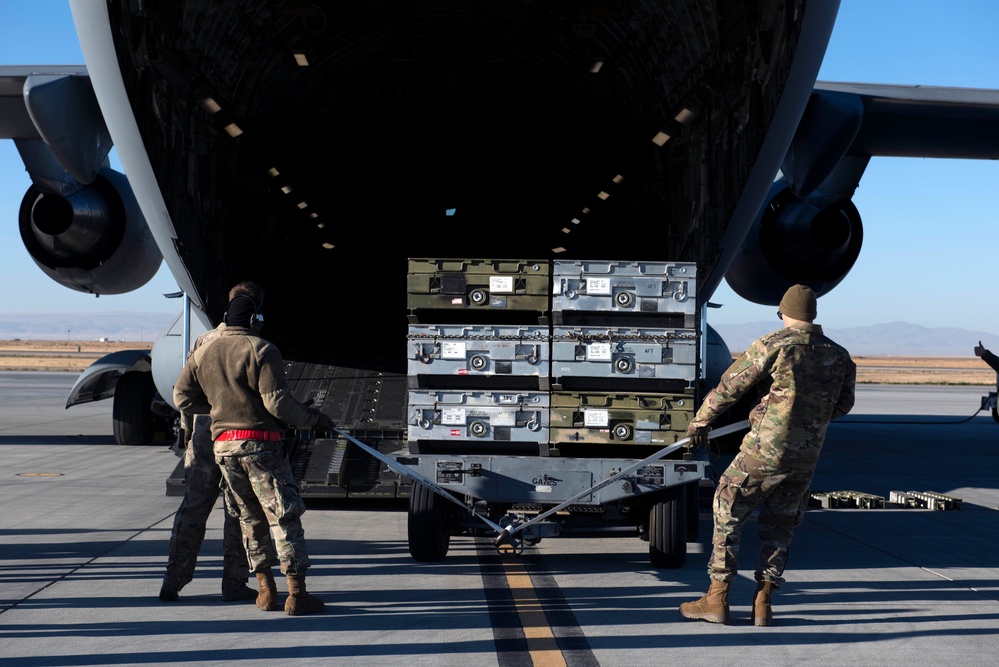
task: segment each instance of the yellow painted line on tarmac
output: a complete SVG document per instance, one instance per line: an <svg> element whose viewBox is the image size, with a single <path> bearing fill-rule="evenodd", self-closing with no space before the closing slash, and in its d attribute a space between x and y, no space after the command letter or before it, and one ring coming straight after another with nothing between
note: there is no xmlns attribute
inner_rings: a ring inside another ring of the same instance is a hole
<svg viewBox="0 0 999 667"><path fill-rule="evenodd" d="M502 560L507 582L528 646L528 652L535 667L566 667L567 663L564 656L558 646L541 603L536 594L529 574L520 559L504 558Z"/></svg>

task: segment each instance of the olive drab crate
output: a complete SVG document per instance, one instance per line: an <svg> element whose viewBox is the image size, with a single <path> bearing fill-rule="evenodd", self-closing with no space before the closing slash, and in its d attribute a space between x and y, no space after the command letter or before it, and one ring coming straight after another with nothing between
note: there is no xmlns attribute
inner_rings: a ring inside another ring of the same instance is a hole
<svg viewBox="0 0 999 667"><path fill-rule="evenodd" d="M459 317L474 318L476 322L487 322L490 317L517 317L516 312L534 314L536 324L549 307L551 284L551 263L545 260L449 259L419 258L409 260L407 283L409 317L410 323L434 323Z"/></svg>
<svg viewBox="0 0 999 667"><path fill-rule="evenodd" d="M694 397L692 393L672 394L648 393L568 392L552 391L550 402L550 436L553 444L558 443L560 449L583 443L610 445L651 445L660 448L684 438L686 429L693 416Z"/></svg>

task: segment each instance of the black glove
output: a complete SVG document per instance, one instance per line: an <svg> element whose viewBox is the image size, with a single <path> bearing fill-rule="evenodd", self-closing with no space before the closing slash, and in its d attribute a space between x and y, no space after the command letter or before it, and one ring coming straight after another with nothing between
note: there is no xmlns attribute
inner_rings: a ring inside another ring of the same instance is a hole
<svg viewBox="0 0 999 667"><path fill-rule="evenodd" d="M705 426L698 427L690 424L687 429L686 434L689 439L689 444L696 447L706 444L708 440L709 427Z"/></svg>
<svg viewBox="0 0 999 667"><path fill-rule="evenodd" d="M314 431L327 432L333 429L336 425L334 421L325 413L320 413L316 422L312 428Z"/></svg>

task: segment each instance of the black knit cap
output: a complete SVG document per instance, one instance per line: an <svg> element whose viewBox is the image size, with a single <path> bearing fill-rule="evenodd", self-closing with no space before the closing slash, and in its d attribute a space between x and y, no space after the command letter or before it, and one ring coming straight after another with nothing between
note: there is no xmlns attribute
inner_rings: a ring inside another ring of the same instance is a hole
<svg viewBox="0 0 999 667"><path fill-rule="evenodd" d="M258 309L254 301L251 297L244 295L238 295L231 300L226 311L225 317L225 321L228 326L234 326L250 328Z"/></svg>
<svg viewBox="0 0 999 667"><path fill-rule="evenodd" d="M809 322L813 322L817 314L817 302L815 294L812 289L804 285L797 284L787 290L779 305L781 313L794 319Z"/></svg>

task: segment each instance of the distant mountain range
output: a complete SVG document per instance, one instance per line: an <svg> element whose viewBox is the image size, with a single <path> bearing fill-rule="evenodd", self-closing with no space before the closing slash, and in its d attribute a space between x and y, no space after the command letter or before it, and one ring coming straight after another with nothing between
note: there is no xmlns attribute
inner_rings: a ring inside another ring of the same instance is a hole
<svg viewBox="0 0 999 667"><path fill-rule="evenodd" d="M973 349L980 339L984 346L999 353L999 337L996 333L978 332L952 327L927 327L901 322L892 322L862 327L844 328L831 328L823 326L824 333L836 342L844 346L854 356L973 356ZM733 353L742 352L757 338L780 327L780 322L759 321L742 324L712 325Z"/></svg>
<svg viewBox="0 0 999 667"><path fill-rule="evenodd" d="M95 340L103 338L139 342L153 342L172 320L175 315L159 313L110 312L98 314L79 312L59 314L0 314L0 340L24 339L45 340ZM999 334L949 327L927 327L901 322L892 322L862 327L844 328L823 328L827 335L846 348L855 356L972 356L974 347L980 339L986 347L999 353ZM712 325L722 337L732 352L741 352L758 337L779 327L779 322L760 321L741 324Z"/></svg>

